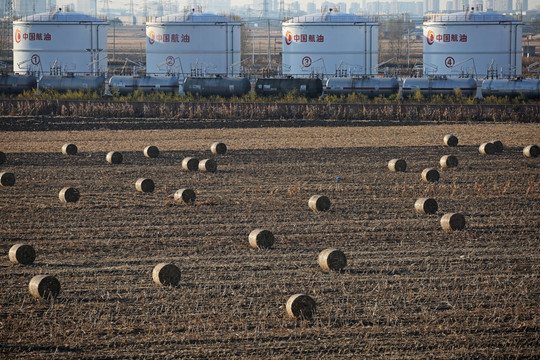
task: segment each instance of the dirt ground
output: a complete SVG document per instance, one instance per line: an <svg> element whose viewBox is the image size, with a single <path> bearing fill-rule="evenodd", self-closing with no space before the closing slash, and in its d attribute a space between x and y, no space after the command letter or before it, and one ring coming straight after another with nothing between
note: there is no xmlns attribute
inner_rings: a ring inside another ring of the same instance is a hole
<svg viewBox="0 0 540 360"><path fill-rule="evenodd" d="M321 127L240 129L2 132L0 146L9 160L0 169L16 174L15 187L0 186L0 356L21 359L124 358L178 358L328 359L357 358L406 359L437 358L537 358L540 345L540 212L540 160L523 157L523 146L540 142L538 124L435 124L414 126ZM28 291L29 279L38 274L54 274L63 287L58 298L50 302L33 298ZM288 297L299 292L314 297L318 310L312 321L288 319L284 308ZM343 250L349 263L343 272L322 272L317 263L318 252L331 247ZM172 261L182 272L178 287L160 287L151 280L155 264ZM33 244L38 255L31 266L12 265L8 259L9 247L18 243ZM440 169L441 181L429 184L420 180L423 168L438 167L441 155L456 154L460 165L453 169ZM218 164L218 173L187 172L180 169L183 157L214 158ZM255 228L269 228L276 236L273 249L251 250L247 234ZM444 232L439 223L442 214L461 211L467 221L464 231ZM435 216L414 213L415 199L426 196L436 199L440 208ZM316 214L307 207L308 199L315 194L325 194L333 202L330 211ZM82 197L77 204L61 204L57 194L64 185L79 188ZM187 186L198 194L194 206L174 203L173 192ZM498 139L506 146L502 154L483 156L478 153L479 143ZM156 182L155 192L143 195L135 190L136 179L147 176ZM408 165L406 173L389 173L386 162L394 158L405 158ZM442 137L449 132L459 136L460 144L455 149L442 146ZM124 163L112 166L105 161L107 151L122 151ZM62 156L59 148L69 140L80 148L76 156ZM212 155L209 149L213 141L224 141L229 149L225 155ZM141 150L152 143L162 150L157 159L144 158Z"/></svg>

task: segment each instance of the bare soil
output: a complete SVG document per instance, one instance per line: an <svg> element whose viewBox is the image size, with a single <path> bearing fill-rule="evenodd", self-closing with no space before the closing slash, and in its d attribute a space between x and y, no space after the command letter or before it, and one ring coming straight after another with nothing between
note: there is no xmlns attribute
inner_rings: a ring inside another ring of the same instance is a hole
<svg viewBox="0 0 540 360"><path fill-rule="evenodd" d="M122 358L282 358L328 359L357 358L407 359L436 358L537 358L540 345L540 234L540 162L523 156L523 146L540 142L538 124L435 124L412 126L392 126L161 130L128 130L2 132L0 150L8 154L8 161L0 169L16 173L15 187L0 187L0 357L25 359ZM54 274L63 286L59 298L53 301L35 300L28 291L29 279L38 274ZM284 309L288 297L299 292L314 297L318 309L313 321L289 320ZM317 253L331 246L343 250L349 263L343 272L324 273L317 265ZM161 287L152 282L152 268L160 262L172 262L181 268L181 281L178 287ZM12 265L7 256L10 246L20 242L33 245L38 253L32 266ZM438 167L440 157L449 153L458 156L458 168L440 170L441 181L431 184L423 183L420 174L425 167ZM273 249L257 250L249 248L248 233L258 227L270 229L277 237ZM216 158L218 173L185 172L180 163L184 157ZM438 221L447 212L463 212L467 223L464 231L444 232ZM437 215L419 215L414 212L415 199L426 196L435 198L440 206ZM315 213L306 205L313 194L327 195L333 203L329 212ZM198 198L193 206L174 204L173 193L184 186L195 190ZM64 185L79 188L82 197L77 204L61 204L57 194ZM481 156L478 151L479 143L499 139L506 147L501 155ZM145 195L134 190L136 179L149 176L156 182L156 191ZM386 162L397 157L407 160L406 173L389 173ZM119 165L108 165L104 156L111 150L122 151L125 161ZM223 140L230 150L224 155L211 155L210 143ZM441 140L446 133L454 133L461 141L457 148L444 147ZM76 156L63 156L59 149L68 140L80 148ZM158 146L162 154L156 159L144 158L142 151L149 144Z"/></svg>

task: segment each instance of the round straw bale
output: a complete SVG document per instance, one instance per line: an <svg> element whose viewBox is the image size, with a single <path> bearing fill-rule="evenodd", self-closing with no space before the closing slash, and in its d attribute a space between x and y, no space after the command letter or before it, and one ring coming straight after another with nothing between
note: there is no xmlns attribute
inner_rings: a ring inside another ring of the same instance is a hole
<svg viewBox="0 0 540 360"><path fill-rule="evenodd" d="M422 171L422 179L426 182L435 182L439 181L440 177L440 175L438 171L434 168L427 168Z"/></svg>
<svg viewBox="0 0 540 360"><path fill-rule="evenodd" d="M443 155L440 160L440 164L441 168L450 168L457 167L458 165L458 160L456 156L452 155Z"/></svg>
<svg viewBox="0 0 540 360"><path fill-rule="evenodd" d="M51 275L37 275L32 278L29 284L29 288L31 295L37 298L44 299L56 298L59 295L61 286L57 278Z"/></svg>
<svg viewBox="0 0 540 360"><path fill-rule="evenodd" d="M146 178L139 178L136 182L135 186L138 191L144 193L153 192L155 188L155 185L153 180Z"/></svg>
<svg viewBox="0 0 540 360"><path fill-rule="evenodd" d="M538 157L540 154L540 147L536 145L529 145L523 149L523 153L525 157L534 158Z"/></svg>
<svg viewBox="0 0 540 360"><path fill-rule="evenodd" d="M493 143L489 142L488 142L480 145L479 150L480 154L485 155L491 155L495 153L495 146Z"/></svg>
<svg viewBox="0 0 540 360"><path fill-rule="evenodd" d="M159 155L159 150L156 146L150 145L151 146L147 146L143 151L145 157L152 158L157 158Z"/></svg>
<svg viewBox="0 0 540 360"><path fill-rule="evenodd" d="M6 162L7 158L5 153L0 151L0 165L4 164Z"/></svg>
<svg viewBox="0 0 540 360"><path fill-rule="evenodd" d="M448 134L444 136L444 143L445 145L450 147L454 147L458 145L458 139L455 135L451 134Z"/></svg>
<svg viewBox="0 0 540 360"><path fill-rule="evenodd" d="M196 199L196 195L194 191L192 189L182 188L184 189L180 189L175 192L174 197L175 201L182 202L187 203L185 204L190 204L194 203Z"/></svg>
<svg viewBox="0 0 540 360"><path fill-rule="evenodd" d="M77 202L80 198L80 194L79 190L76 189L71 187L65 187L60 190L59 194L59 198L61 202L65 203L72 202Z"/></svg>
<svg viewBox="0 0 540 360"><path fill-rule="evenodd" d="M152 275L154 282L160 285L167 286L175 286L179 283L181 275L180 270L176 265L169 263L160 263L154 267Z"/></svg>
<svg viewBox="0 0 540 360"><path fill-rule="evenodd" d="M9 253L9 260L14 264L30 265L35 261L36 255L34 248L30 245L24 244L15 244L10 248Z"/></svg>
<svg viewBox="0 0 540 360"><path fill-rule="evenodd" d="M14 186L15 182L15 176L13 173L7 172L3 172L1 173L0 174L0 184L3 186Z"/></svg>
<svg viewBox="0 0 540 360"><path fill-rule="evenodd" d="M123 155L119 152L115 151L110 151L106 156L106 160L111 164L118 164L122 163L123 159Z"/></svg>
<svg viewBox="0 0 540 360"><path fill-rule="evenodd" d="M326 211L330 209L331 203L328 197L327 197L323 195L314 195L309 199L308 204L309 208L316 212L319 211Z"/></svg>
<svg viewBox="0 0 540 360"><path fill-rule="evenodd" d="M313 298L307 295L301 294L295 294L289 298L286 304L286 310L288 314L291 318L302 319L306 319L308 320L312 318L316 310L316 304Z"/></svg>
<svg viewBox="0 0 540 360"><path fill-rule="evenodd" d="M223 143L219 142L216 142L211 145L211 152L214 154L225 154L227 150L227 146Z"/></svg>
<svg viewBox="0 0 540 360"><path fill-rule="evenodd" d="M198 168L199 164L199 160L195 158L191 157L187 157L183 159L182 164L182 168L187 171L196 171Z"/></svg>
<svg viewBox="0 0 540 360"><path fill-rule="evenodd" d="M395 172L405 172L407 167L406 161L402 159L393 159L388 162L388 167L390 171Z"/></svg>
<svg viewBox="0 0 540 360"><path fill-rule="evenodd" d="M497 140L493 141L490 142L494 145L495 151L497 153L502 153L504 149L503 143L501 141Z"/></svg>
<svg viewBox="0 0 540 360"><path fill-rule="evenodd" d="M216 172L217 170L217 164L215 160L213 159L205 159L201 161L200 161L198 165L198 167L199 171L206 172Z"/></svg>
<svg viewBox="0 0 540 360"><path fill-rule="evenodd" d="M441 221L441 225L443 229L448 231L459 230L463 230L465 227L465 218L462 214L458 213L449 213L442 216Z"/></svg>
<svg viewBox="0 0 540 360"><path fill-rule="evenodd" d="M422 214L434 214L438 211L438 206L437 201L431 198L419 198L415 203L415 209L417 213Z"/></svg>
<svg viewBox="0 0 540 360"><path fill-rule="evenodd" d="M273 246L275 238L272 232L268 230L262 229L254 229L249 235L249 242L251 247L257 249L270 248Z"/></svg>
<svg viewBox="0 0 540 360"><path fill-rule="evenodd" d="M342 251L337 249L330 248L326 249L319 253L318 260L319 265L323 270L328 271L332 270L333 271L339 271L343 269L347 264L346 256Z"/></svg>
<svg viewBox="0 0 540 360"><path fill-rule="evenodd" d="M78 150L76 145L71 143L67 143L62 146L62 153L65 155L76 155Z"/></svg>

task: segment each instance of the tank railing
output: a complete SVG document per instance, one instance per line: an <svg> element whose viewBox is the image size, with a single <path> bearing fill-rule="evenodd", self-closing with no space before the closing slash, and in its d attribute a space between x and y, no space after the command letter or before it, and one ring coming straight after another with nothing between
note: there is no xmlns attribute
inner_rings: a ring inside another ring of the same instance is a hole
<svg viewBox="0 0 540 360"><path fill-rule="evenodd" d="M184 73L183 68L180 57L175 57L171 60L173 60L173 64L171 66L170 62L170 58L157 65L158 70L162 70L165 65L166 65L166 69L165 74L168 75L175 75L179 73Z"/></svg>
<svg viewBox="0 0 540 360"><path fill-rule="evenodd" d="M445 15L437 14L427 15L423 17L423 21L426 22L446 23L447 22L487 22L508 23L517 22L522 20L518 17L510 16L506 15L492 14L487 14L483 15L478 13L471 12L464 14L451 14ZM509 16L512 19L508 19Z"/></svg>
<svg viewBox="0 0 540 360"><path fill-rule="evenodd" d="M377 23L377 20L367 17L352 16L343 18L344 17L324 16L303 16L301 17L294 17L288 20L284 21L284 23L321 23L356 24L373 23Z"/></svg>
<svg viewBox="0 0 540 360"><path fill-rule="evenodd" d="M228 23L235 24L240 23L231 19L220 16L197 16L193 17L188 14L176 16L168 15L159 17L155 16L146 16L146 23L174 23L178 22L197 23Z"/></svg>
<svg viewBox="0 0 540 360"><path fill-rule="evenodd" d="M69 16L63 15L69 13L63 13L60 15L55 14L45 15L42 14L38 15L31 15L20 17L13 21L34 22L67 22L107 22L107 16L87 16L83 15L79 16Z"/></svg>

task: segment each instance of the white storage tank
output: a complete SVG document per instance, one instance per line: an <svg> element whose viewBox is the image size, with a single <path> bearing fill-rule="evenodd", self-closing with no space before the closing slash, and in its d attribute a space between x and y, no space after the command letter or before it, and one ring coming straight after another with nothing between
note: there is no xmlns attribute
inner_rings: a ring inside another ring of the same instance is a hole
<svg viewBox="0 0 540 360"><path fill-rule="evenodd" d="M499 75L506 76L519 76L522 72L522 22L501 14L486 12L477 12L472 10L445 15L435 15L425 19L423 26L423 59L425 75L436 75L457 76L470 75L484 77L488 75L488 71L495 72Z"/></svg>
<svg viewBox="0 0 540 360"><path fill-rule="evenodd" d="M168 15L147 21L146 28L146 71L150 74L188 73L196 75L205 75L216 74L228 76L236 76L240 74L241 48L241 24L229 18L212 14L191 11L185 14Z"/></svg>
<svg viewBox="0 0 540 360"><path fill-rule="evenodd" d="M30 73L71 73L83 75L98 75L107 72L107 20L73 12L65 12L60 9L58 11L27 16L13 22L13 56L14 72L18 74Z"/></svg>
<svg viewBox="0 0 540 360"><path fill-rule="evenodd" d="M333 75L346 68L350 75L373 75L377 74L378 54L378 23L364 17L336 12L331 9L322 13L295 17L282 23L282 52L283 74L292 76L315 74L326 76Z"/></svg>

